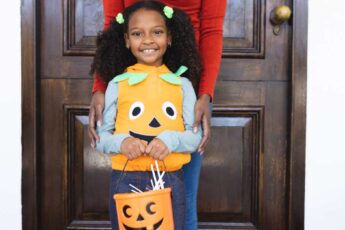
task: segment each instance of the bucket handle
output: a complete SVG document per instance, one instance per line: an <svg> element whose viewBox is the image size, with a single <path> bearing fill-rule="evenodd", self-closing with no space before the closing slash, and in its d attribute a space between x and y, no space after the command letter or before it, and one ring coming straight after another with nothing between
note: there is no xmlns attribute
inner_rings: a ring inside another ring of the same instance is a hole
<svg viewBox="0 0 345 230"><path fill-rule="evenodd" d="M125 169L128 163L129 159L127 159L125 164L121 172L121 174L117 182L116 183L115 190L116 192L119 184L124 178L126 174L126 173ZM166 172L167 177L170 182L171 185L171 181L170 174L167 170L164 160L162 160L164 167L164 168Z"/></svg>

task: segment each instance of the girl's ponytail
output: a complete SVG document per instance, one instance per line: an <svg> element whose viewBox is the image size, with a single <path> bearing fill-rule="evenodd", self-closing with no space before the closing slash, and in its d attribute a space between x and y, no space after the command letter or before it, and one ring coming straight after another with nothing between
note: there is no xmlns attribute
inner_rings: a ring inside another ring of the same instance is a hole
<svg viewBox="0 0 345 230"><path fill-rule="evenodd" d="M109 29L99 32L96 40L97 48L96 52L91 68L90 75L97 73L102 80L107 83L115 76L122 73L127 67L136 63L135 59L131 52L126 48L124 38L124 24L118 24L114 18L110 24Z"/></svg>
<svg viewBox="0 0 345 230"><path fill-rule="evenodd" d="M183 76L188 78L192 82L195 89L198 88L199 79L201 72L201 61L197 47L195 38L194 29L189 17L185 12L177 8L174 8L174 12L171 19L165 19L169 30L172 37L172 43L164 56L164 63L168 66L170 70L174 72L182 65L188 66L188 70Z"/></svg>

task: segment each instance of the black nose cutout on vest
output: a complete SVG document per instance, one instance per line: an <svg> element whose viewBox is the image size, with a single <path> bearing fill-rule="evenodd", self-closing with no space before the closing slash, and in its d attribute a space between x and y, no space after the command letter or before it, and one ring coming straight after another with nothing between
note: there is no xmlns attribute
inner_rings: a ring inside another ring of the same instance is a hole
<svg viewBox="0 0 345 230"><path fill-rule="evenodd" d="M137 219L137 221L143 221L144 219L141 215L140 213Z"/></svg>
<svg viewBox="0 0 345 230"><path fill-rule="evenodd" d="M158 122L156 118L153 118L149 124L150 127L157 128L161 126L159 122Z"/></svg>

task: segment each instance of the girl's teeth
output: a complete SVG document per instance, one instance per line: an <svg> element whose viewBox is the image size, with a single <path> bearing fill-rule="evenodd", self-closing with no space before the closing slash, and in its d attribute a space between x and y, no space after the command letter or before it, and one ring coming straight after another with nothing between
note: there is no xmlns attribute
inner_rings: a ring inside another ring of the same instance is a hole
<svg viewBox="0 0 345 230"><path fill-rule="evenodd" d="M142 51L145 53L150 53L154 52L154 49L146 49Z"/></svg>

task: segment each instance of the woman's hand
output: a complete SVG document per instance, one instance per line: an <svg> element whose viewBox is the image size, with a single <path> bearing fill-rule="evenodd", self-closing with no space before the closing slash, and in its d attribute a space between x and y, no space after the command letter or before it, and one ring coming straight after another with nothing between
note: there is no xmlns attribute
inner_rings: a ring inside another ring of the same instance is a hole
<svg viewBox="0 0 345 230"><path fill-rule="evenodd" d="M99 137L96 131L96 125L95 127L96 122L98 127L102 125L102 113L104 108L105 94L99 91L96 91L93 95L91 99L89 114L89 120L88 133L92 147L95 148L95 141L99 141Z"/></svg>
<svg viewBox="0 0 345 230"><path fill-rule="evenodd" d="M193 131L196 132L199 126L200 122L202 122L203 133L203 137L200 144L198 148L198 153L203 154L207 143L208 143L211 134L210 123L211 114L210 111L210 96L206 94L202 94L198 99L195 106L195 120L193 126Z"/></svg>
<svg viewBox="0 0 345 230"><path fill-rule="evenodd" d="M167 156L169 155L169 150L165 143L161 140L158 138L154 138L148 145L145 150L145 153L151 156L153 159L158 160L162 160Z"/></svg>
<svg viewBox="0 0 345 230"><path fill-rule="evenodd" d="M145 150L145 146L143 142L140 139L132 137L128 137L124 139L121 144L121 153L122 153L127 156L128 159L131 160L135 159L142 155L143 154Z"/></svg>

